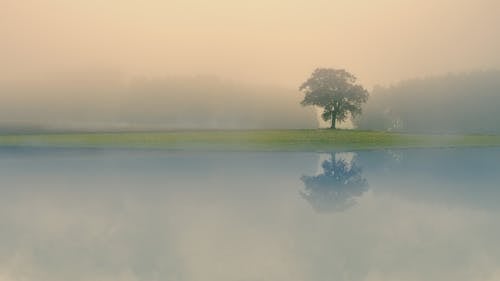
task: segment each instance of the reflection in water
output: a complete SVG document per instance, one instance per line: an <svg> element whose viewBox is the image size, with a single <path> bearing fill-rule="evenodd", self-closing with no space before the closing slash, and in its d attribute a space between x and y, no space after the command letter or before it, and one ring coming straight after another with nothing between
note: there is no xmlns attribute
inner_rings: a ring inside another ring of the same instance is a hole
<svg viewBox="0 0 500 281"><path fill-rule="evenodd" d="M317 212L336 212L345 210L356 204L356 197L360 197L368 188L367 180L362 175L362 169L357 165L355 156L350 161L336 156L333 152L330 159L323 161L322 165L323 173L315 176L302 176L301 179L305 185L305 190L300 192L301 196L309 202Z"/></svg>
<svg viewBox="0 0 500 281"><path fill-rule="evenodd" d="M303 153L202 153L134 150L88 151L41 149L31 151L0 148L0 281L155 281L159 280L178 281L232 280L341 281L496 281L500 280L500 204L500 148L378 151L327 154ZM317 215L303 197L318 211L343 211L357 201L360 206L336 215Z"/></svg>

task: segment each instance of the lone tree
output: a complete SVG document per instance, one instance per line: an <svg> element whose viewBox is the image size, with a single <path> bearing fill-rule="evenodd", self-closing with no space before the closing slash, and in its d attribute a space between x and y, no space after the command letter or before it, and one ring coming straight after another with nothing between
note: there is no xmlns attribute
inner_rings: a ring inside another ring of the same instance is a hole
<svg viewBox="0 0 500 281"><path fill-rule="evenodd" d="M352 118L362 113L361 105L367 101L369 96L368 91L364 89L361 85L356 84L356 77L343 69L317 68L312 74L310 78L300 86L299 90L305 93L305 97L301 103L304 106L312 105L324 108L322 118L326 121L331 120L331 128L336 129L336 121L341 122L346 120L349 116Z"/></svg>

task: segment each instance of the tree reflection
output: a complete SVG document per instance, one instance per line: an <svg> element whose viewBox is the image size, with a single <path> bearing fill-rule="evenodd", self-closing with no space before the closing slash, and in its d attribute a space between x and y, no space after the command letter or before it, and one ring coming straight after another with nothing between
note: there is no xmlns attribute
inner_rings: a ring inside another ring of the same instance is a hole
<svg viewBox="0 0 500 281"><path fill-rule="evenodd" d="M315 176L302 176L301 179L305 186L304 190L300 192L301 196L309 202L317 212L336 212L343 211L356 204L356 198L362 195L368 188L368 184L365 178L362 177L362 169L356 163L355 157L350 161L343 159L336 159L335 154L331 153L331 160L324 160L322 164L323 173Z"/></svg>

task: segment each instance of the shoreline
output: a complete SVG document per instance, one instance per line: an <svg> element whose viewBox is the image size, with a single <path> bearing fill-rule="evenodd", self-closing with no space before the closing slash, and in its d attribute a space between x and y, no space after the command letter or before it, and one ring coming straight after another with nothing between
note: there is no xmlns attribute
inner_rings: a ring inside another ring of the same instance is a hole
<svg viewBox="0 0 500 281"><path fill-rule="evenodd" d="M198 130L151 132L116 132L104 133L100 132L90 133L78 133L74 132L66 133L0 135L0 147L35 148L94 148L149 149L157 149L177 151L281 151L314 152L343 151L382 149L435 148L484 147L500 147L500 136L494 135L450 135L397 133L374 131L336 130L319 129L315 130Z"/></svg>

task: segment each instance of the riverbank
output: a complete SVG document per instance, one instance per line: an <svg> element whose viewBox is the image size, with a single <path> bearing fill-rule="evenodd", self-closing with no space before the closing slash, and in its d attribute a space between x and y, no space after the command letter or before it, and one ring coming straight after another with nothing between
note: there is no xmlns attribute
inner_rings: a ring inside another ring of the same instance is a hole
<svg viewBox="0 0 500 281"><path fill-rule="evenodd" d="M468 147L500 146L500 136L492 135L437 135L409 134L373 131L337 130L319 129L321 130L242 130L226 131L208 130L186 131L144 132L94 133L64 133L42 134L0 135L0 146L7 147L53 147L76 148L148 148L187 151L197 151L201 150L212 151L319 151L412 148Z"/></svg>

